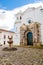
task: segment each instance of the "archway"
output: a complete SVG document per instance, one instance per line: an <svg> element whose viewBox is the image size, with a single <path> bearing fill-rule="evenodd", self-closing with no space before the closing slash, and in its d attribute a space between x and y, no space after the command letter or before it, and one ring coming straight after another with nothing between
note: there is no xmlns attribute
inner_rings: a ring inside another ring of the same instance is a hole
<svg viewBox="0 0 43 65"><path fill-rule="evenodd" d="M28 32L27 35L27 45L33 45L33 36L32 32Z"/></svg>

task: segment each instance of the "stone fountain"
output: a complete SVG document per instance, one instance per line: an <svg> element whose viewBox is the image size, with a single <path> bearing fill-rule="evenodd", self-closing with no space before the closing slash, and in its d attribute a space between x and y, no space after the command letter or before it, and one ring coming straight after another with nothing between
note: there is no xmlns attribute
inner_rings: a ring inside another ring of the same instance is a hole
<svg viewBox="0 0 43 65"><path fill-rule="evenodd" d="M12 48L13 41L12 37L13 39L12 35L10 38L8 35L8 39L10 40L7 41L9 45L10 48Z"/></svg>
<svg viewBox="0 0 43 65"><path fill-rule="evenodd" d="M3 48L3 51L14 51L18 49L12 46L13 44L13 37L11 36L12 37L8 36L8 39L10 40L7 41L9 45L9 49L8 47Z"/></svg>

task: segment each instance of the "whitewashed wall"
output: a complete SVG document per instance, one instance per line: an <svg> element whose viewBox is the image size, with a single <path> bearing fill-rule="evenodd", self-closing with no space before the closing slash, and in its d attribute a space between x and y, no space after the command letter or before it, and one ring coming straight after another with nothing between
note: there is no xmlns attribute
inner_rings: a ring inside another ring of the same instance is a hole
<svg viewBox="0 0 43 65"><path fill-rule="evenodd" d="M29 8L26 11L21 14L17 14L16 17L21 16L23 18L20 20L20 19L16 19L16 23L18 21L19 23L16 24L17 30L16 32L18 32L19 34L17 34L19 36L19 38L17 38L18 39L18 43L20 44L20 26L24 23L26 24L28 24L28 20L31 20L32 22L38 22L41 23L41 39L42 39L42 43L43 43L43 10L41 10L42 8L41 6L37 8ZM21 21L19 22L19 21ZM21 23L20 23L21 22ZM16 43L17 43L17 42Z"/></svg>
<svg viewBox="0 0 43 65"><path fill-rule="evenodd" d="M29 9L26 11L25 10L26 14L25 12L23 16L23 21L27 23L29 18L31 20L34 22L38 22L41 23L41 32L42 44L43 42L43 10L39 10L43 8L39 7L35 9L31 9L33 10L30 9L30 12L28 11Z"/></svg>
<svg viewBox="0 0 43 65"><path fill-rule="evenodd" d="M5 41L5 45L8 45L8 41L7 43L8 39L9 41L8 36L13 36L13 45L15 41L14 40L14 35L16 34L4 31L0 31L1 32L0 35L0 44L4 44L4 41ZM4 34L6 37L4 40L4 38Z"/></svg>

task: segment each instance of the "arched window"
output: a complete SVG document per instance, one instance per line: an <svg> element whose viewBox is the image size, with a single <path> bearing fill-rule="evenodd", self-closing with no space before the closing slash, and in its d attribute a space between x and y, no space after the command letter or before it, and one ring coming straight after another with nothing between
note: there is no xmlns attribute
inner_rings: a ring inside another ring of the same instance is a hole
<svg viewBox="0 0 43 65"><path fill-rule="evenodd" d="M28 23L31 23L31 20L28 20Z"/></svg>
<svg viewBox="0 0 43 65"><path fill-rule="evenodd" d="M21 15L20 17L20 21L22 19Z"/></svg>
<svg viewBox="0 0 43 65"><path fill-rule="evenodd" d="M6 42L4 40L4 46Z"/></svg>

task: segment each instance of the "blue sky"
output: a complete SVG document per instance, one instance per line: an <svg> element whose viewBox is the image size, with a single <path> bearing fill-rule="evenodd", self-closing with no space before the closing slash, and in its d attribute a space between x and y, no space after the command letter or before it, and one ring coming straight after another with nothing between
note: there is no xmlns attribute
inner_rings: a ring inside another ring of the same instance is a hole
<svg viewBox="0 0 43 65"><path fill-rule="evenodd" d="M0 0L0 9L4 9L11 10L18 7L28 4L37 2L42 1L43 1L43 0Z"/></svg>

